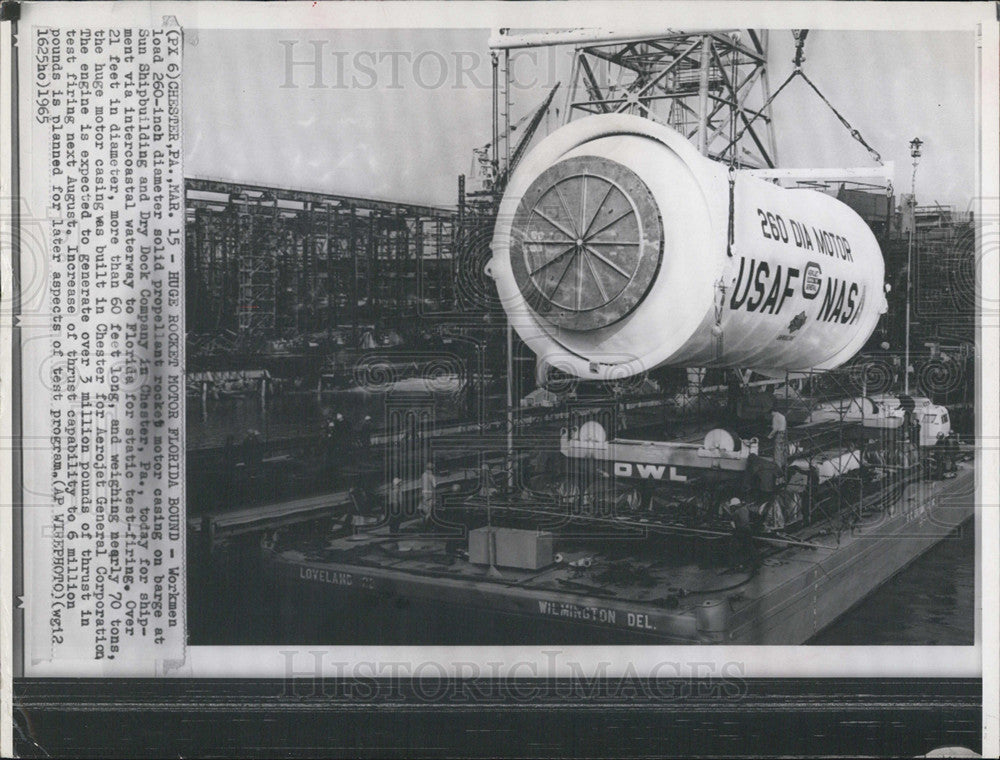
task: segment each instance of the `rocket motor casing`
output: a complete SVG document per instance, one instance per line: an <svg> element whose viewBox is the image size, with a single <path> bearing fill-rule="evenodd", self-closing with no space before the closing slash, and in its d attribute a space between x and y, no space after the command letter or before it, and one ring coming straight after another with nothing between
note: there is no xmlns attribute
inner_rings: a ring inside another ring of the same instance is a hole
<svg viewBox="0 0 1000 760"><path fill-rule="evenodd" d="M875 237L857 213L829 196L811 190L785 189L737 170L731 189L728 168L700 155L684 137L670 128L636 116L616 114L588 117L566 125L542 141L515 170L500 207L492 245L491 273L513 328L544 363L584 379L621 379L662 365L751 368L768 374L835 368L851 358L867 341L885 308L883 259ZM729 245L731 206L733 242Z"/></svg>

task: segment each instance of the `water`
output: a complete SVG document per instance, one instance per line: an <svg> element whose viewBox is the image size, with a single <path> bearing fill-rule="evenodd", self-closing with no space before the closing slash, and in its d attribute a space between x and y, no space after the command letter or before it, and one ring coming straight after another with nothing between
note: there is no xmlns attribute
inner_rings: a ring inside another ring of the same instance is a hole
<svg viewBox="0 0 1000 760"><path fill-rule="evenodd" d="M365 415L372 416L372 425L376 430L385 425L387 410L393 408L385 392L370 392L354 389L318 393L311 391L293 391L269 399L266 411L262 410L257 394L208 400L203 409L200 397L189 396L187 404L187 445L189 450L223 445L227 437L232 436L238 443L251 428L258 430L264 442L307 435L317 435L322 431L324 419L333 413L341 412L350 423L356 423ZM446 388L431 394L419 388L406 397L412 403L413 397L422 398L433 408L434 419L441 423L453 420L464 410L465 399L461 389Z"/></svg>
<svg viewBox="0 0 1000 760"><path fill-rule="evenodd" d="M880 587L808 643L822 645L970 645L974 644L975 566L975 534L973 521L967 521L954 532Z"/></svg>

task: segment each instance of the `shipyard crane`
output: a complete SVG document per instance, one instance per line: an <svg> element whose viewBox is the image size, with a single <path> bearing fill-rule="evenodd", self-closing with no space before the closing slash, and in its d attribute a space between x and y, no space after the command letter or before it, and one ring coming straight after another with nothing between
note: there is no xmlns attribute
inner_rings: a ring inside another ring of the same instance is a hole
<svg viewBox="0 0 1000 760"><path fill-rule="evenodd" d="M477 173L483 180L483 191L501 193L511 173L521 160L552 102L561 84L557 82L550 90L540 105L533 111L525 115L510 127L509 131L500 135L500 139L509 139L509 135L517 130L527 122L511 153L510 165L502 169L494 165L489 153L494 143L489 142L474 150L474 166L478 167Z"/></svg>

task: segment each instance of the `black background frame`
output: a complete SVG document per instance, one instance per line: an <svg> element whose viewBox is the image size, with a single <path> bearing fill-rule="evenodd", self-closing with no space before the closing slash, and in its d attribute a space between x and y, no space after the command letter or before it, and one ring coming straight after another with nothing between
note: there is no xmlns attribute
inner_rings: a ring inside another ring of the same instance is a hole
<svg viewBox="0 0 1000 760"><path fill-rule="evenodd" d="M936 748L958 746L981 752L982 684L981 679L754 679L745 681L679 680L607 680L586 682L565 680L451 681L387 680L172 680L22 679L15 681L15 749L21 757L318 757L623 757L920 756Z"/></svg>

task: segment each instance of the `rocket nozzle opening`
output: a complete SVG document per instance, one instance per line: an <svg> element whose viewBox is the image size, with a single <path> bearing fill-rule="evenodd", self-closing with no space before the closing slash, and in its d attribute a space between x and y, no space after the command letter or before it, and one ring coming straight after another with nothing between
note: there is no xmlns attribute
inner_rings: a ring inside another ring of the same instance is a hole
<svg viewBox="0 0 1000 760"><path fill-rule="evenodd" d="M555 163L533 181L519 203L511 228L510 259L515 281L530 307L552 325L575 330L595 330L619 321L638 307L656 278L663 255L662 217L649 189L639 176L620 163L598 156L576 156Z"/></svg>

